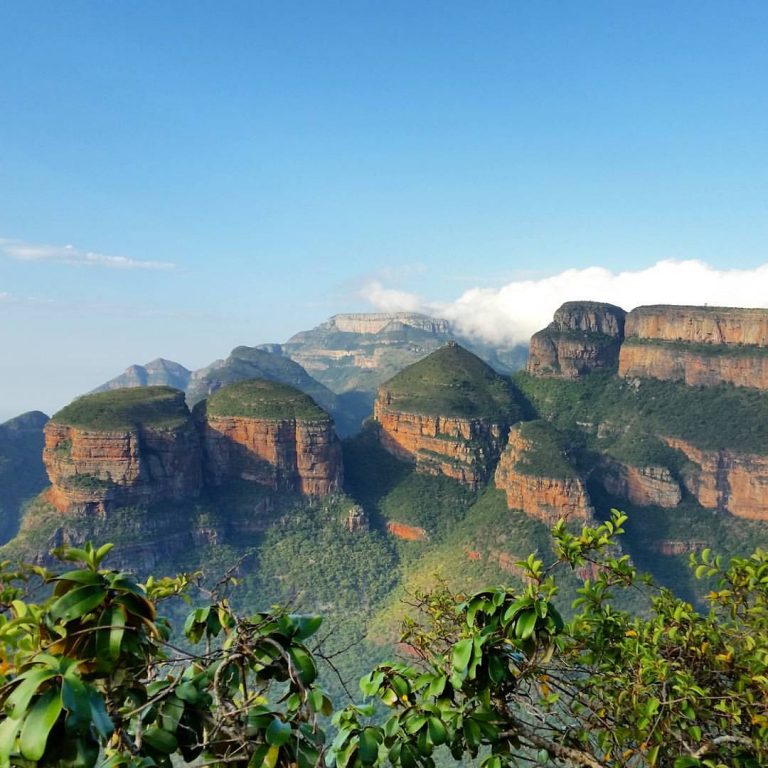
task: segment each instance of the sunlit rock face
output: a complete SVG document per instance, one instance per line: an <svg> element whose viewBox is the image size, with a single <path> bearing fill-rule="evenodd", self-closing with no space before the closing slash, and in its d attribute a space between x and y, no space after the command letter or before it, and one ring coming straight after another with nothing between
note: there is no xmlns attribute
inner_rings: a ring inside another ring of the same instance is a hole
<svg viewBox="0 0 768 768"><path fill-rule="evenodd" d="M668 446L681 450L692 464L683 474L682 479L688 491L695 496L703 507L731 514L737 517L755 520L768 520L768 455L761 455L742 453L731 450L702 450L679 438L665 437Z"/></svg>
<svg viewBox="0 0 768 768"><path fill-rule="evenodd" d="M577 379L595 370L603 369L615 371L618 365L619 351L624 332L625 310L607 303L575 301L563 304L556 312L552 324L533 335L530 342L527 369L532 375L570 379Z"/></svg>
<svg viewBox="0 0 768 768"><path fill-rule="evenodd" d="M214 486L235 479L255 482L271 489L296 491L307 496L322 497L340 488L343 477L341 447L330 416L305 394L286 385L266 380L242 381L219 390L194 409L203 440L205 479Z"/></svg>
<svg viewBox="0 0 768 768"><path fill-rule="evenodd" d="M739 386L768 389L768 310L730 308L669 306L648 306L635 309L627 315L624 341L619 358L619 375L628 378L651 378L683 382L691 386L712 386L726 382Z"/></svg>
<svg viewBox="0 0 768 768"><path fill-rule="evenodd" d="M565 467L563 462L558 472L537 472L528 461L528 457L540 448L528 434L526 425L522 424L510 429L508 444L501 456L494 477L495 486L505 492L508 509L517 509L532 517L551 525L561 519L588 520L593 516L593 509L584 482L575 471Z"/></svg>
<svg viewBox="0 0 768 768"><path fill-rule="evenodd" d="M43 460L52 486L48 498L60 512L77 510L105 514L118 506L147 505L164 500L179 500L198 496L202 482L200 441L182 392L164 387L153 387L144 389L123 390L86 396L58 413L46 424Z"/></svg>

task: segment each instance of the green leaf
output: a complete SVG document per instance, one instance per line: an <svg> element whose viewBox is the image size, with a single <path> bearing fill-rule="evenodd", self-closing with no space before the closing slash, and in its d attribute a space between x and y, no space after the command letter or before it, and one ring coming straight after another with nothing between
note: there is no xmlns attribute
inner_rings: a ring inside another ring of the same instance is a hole
<svg viewBox="0 0 768 768"><path fill-rule="evenodd" d="M15 751L16 741L22 722L21 720L7 717L0 723L0 765L9 766L9 755Z"/></svg>
<svg viewBox="0 0 768 768"><path fill-rule="evenodd" d="M73 570L56 576L51 579L52 582L73 582L85 585L103 585L103 577L97 572L89 570ZM60 586L57 583L57 588Z"/></svg>
<svg viewBox="0 0 768 768"><path fill-rule="evenodd" d="M180 720L184 713L185 708L183 702L175 696L170 696L165 702L160 710L159 724L162 729L170 733L176 733Z"/></svg>
<svg viewBox="0 0 768 768"><path fill-rule="evenodd" d="M378 757L378 752L380 740L379 732L376 728L369 726L364 729L360 734L359 741L359 754L361 762L365 765L371 765L375 763Z"/></svg>
<svg viewBox="0 0 768 768"><path fill-rule="evenodd" d="M278 718L274 718L266 731L265 737L268 744L279 747L286 743L290 738L292 733L292 729L289 723L284 722Z"/></svg>
<svg viewBox="0 0 768 768"><path fill-rule="evenodd" d="M178 744L176 736L158 727L149 727L143 734L142 739L144 743L154 750L161 753L170 755L176 751Z"/></svg>
<svg viewBox="0 0 768 768"><path fill-rule="evenodd" d="M200 701L201 697L201 693L197 687L191 682L187 682L179 685L174 689L174 694L179 699L194 705Z"/></svg>
<svg viewBox="0 0 768 768"><path fill-rule="evenodd" d="M458 642L453 646L452 665L457 672L461 673L466 670L472 655L473 645L473 638L467 638Z"/></svg>
<svg viewBox="0 0 768 768"><path fill-rule="evenodd" d="M28 760L36 761L41 759L45 751L49 733L62 711L62 703L61 690L57 688L51 688L42 694L37 700L25 718L21 732L20 745L20 752Z"/></svg>
<svg viewBox="0 0 768 768"><path fill-rule="evenodd" d="M294 646L288 647L288 653L293 663L299 672L299 678L304 685L309 685L317 678L317 669L311 654L306 650L300 647Z"/></svg>
<svg viewBox="0 0 768 768"><path fill-rule="evenodd" d="M297 616L297 630L295 635L296 639L303 641L314 634L318 630L321 625L323 620L321 616L315 615Z"/></svg>
<svg viewBox="0 0 768 768"><path fill-rule="evenodd" d="M534 632L538 617L535 610L530 610L520 614L517 620L515 628L515 636L523 640L529 639Z"/></svg>
<svg viewBox="0 0 768 768"><path fill-rule="evenodd" d="M62 704L69 714L66 721L67 730L80 730L87 729L91 721L91 707L87 689L84 683L74 675L64 675L62 682Z"/></svg>
<svg viewBox="0 0 768 768"><path fill-rule="evenodd" d="M429 734L433 743L438 746L446 742L447 738L447 732L445 726L439 718L433 717L429 717Z"/></svg>
<svg viewBox="0 0 768 768"><path fill-rule="evenodd" d="M98 734L104 739L108 738L114 730L114 726L107 712L104 700L101 694L97 691L93 689L88 690L91 713L91 720Z"/></svg>
<svg viewBox="0 0 768 768"><path fill-rule="evenodd" d="M11 718L20 719L25 713L33 696L34 696L41 684L57 675L56 671L49 669L41 669L37 668L24 673L20 678L20 682L8 698L6 702L5 708Z"/></svg>
<svg viewBox="0 0 768 768"><path fill-rule="evenodd" d="M50 607L49 612L53 619L68 621L79 618L95 609L106 597L106 590L100 585L85 585L64 594Z"/></svg>

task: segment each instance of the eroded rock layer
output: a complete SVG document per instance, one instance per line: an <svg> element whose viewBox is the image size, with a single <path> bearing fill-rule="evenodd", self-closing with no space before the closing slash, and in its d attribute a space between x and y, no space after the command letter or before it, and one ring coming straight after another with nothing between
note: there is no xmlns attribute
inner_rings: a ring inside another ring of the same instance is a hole
<svg viewBox="0 0 768 768"><path fill-rule="evenodd" d="M629 378L651 378L683 382L692 386L712 386L725 382L740 386L768 389L768 310L762 309L668 306L649 306L635 309L627 315L625 340L620 352L619 375Z"/></svg>
<svg viewBox="0 0 768 768"><path fill-rule="evenodd" d="M506 437L507 425L479 418L465 419L403 412L389 407L381 396L374 405L374 417L379 426L379 439L385 449L402 460L415 462L418 470L430 474L442 474L473 487L487 478L492 467L502 450Z"/></svg>
<svg viewBox="0 0 768 768"><path fill-rule="evenodd" d="M757 520L768 520L768 456L742 453L729 450L702 450L679 438L665 437L668 446L681 450L692 464L681 474L686 488L704 507L743 518Z"/></svg>
<svg viewBox="0 0 768 768"><path fill-rule="evenodd" d="M637 467L611 459L606 459L601 468L600 478L605 489L611 495L626 499L637 506L659 506L667 508L675 507L680 503L682 496L680 485L667 467L655 465Z"/></svg>
<svg viewBox="0 0 768 768"><path fill-rule="evenodd" d="M98 430L82 428L52 421L46 425L43 458L52 486L48 499L61 512L77 510L105 514L117 506L147 505L164 500L177 500L198 496L201 486L201 451L197 433L190 419L182 425L171 427L138 427L122 430Z"/></svg>
<svg viewBox="0 0 768 768"><path fill-rule="evenodd" d="M561 518L584 520L591 518L593 510L584 482L574 470L564 470L560 462L551 474L537 468L537 463L528 459L540 449L526 434L528 428L523 424L510 429L508 444L498 463L494 479L496 487L505 492L508 508L521 510L526 514L551 525Z"/></svg>
<svg viewBox="0 0 768 768"><path fill-rule="evenodd" d="M567 302L558 309L551 324L531 337L527 368L528 372L537 375L572 379L579 378L596 369L615 370L618 363L619 351L624 332L625 310L613 305L595 302Z"/></svg>
<svg viewBox="0 0 768 768"><path fill-rule="evenodd" d="M283 489L297 491L308 496L324 496L339 488L342 480L342 465L340 444L335 434L331 420L305 421L294 419L265 419L242 417L222 417L209 415L203 426L203 435L206 475L215 486L233 478L256 482L275 490Z"/></svg>

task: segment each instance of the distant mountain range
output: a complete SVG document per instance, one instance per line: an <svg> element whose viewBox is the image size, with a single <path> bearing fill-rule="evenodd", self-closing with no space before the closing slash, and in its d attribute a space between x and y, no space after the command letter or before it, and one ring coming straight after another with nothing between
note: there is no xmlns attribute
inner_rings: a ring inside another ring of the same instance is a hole
<svg viewBox="0 0 768 768"><path fill-rule="evenodd" d="M186 391L188 402L192 405L222 385L249 378L263 378L294 386L312 397L333 416L342 437L358 430L363 419L370 414L377 388L403 368L425 357L450 341L457 341L480 357L501 373L510 373L525 366L527 348L523 345L497 348L460 337L453 332L448 321L416 313L382 313L337 314L313 329L298 333L283 344L264 344L253 347L239 346L226 359L218 360L194 372L175 362L158 359L144 365L132 365L125 372L93 390L97 392L126 387L165 385Z"/></svg>

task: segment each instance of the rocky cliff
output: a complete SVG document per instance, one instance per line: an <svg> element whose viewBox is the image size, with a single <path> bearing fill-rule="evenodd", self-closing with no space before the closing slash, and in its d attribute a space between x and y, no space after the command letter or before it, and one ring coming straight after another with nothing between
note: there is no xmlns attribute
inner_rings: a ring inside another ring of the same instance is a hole
<svg viewBox="0 0 768 768"><path fill-rule="evenodd" d="M760 309L671 306L648 306L635 309L627 316L625 334L626 338L620 352L619 375L629 378L655 378L663 380L680 381L692 386L711 386L725 382L740 386L768 389L768 310Z"/></svg>
<svg viewBox="0 0 768 768"><path fill-rule="evenodd" d="M564 303L556 312L552 323L546 328L534 334L530 341L527 371L535 375L574 379L579 378L596 369L615 370L618 364L620 346L624 333L625 310L613 305L595 302L578 301Z"/></svg>
<svg viewBox="0 0 768 768"><path fill-rule="evenodd" d="M205 475L210 484L220 485L234 478L254 482L276 490L293 490L309 496L322 497L340 488L343 476L340 444L334 430L331 418L307 396L290 387L266 380L250 380L219 389L194 411L203 437Z"/></svg>
<svg viewBox="0 0 768 768"><path fill-rule="evenodd" d="M562 518L584 520L591 518L593 510L584 482L568 461L561 437L549 423L536 421L519 424L510 430L508 444L501 456L494 477L496 487L505 492L509 509L517 509L550 525Z"/></svg>
<svg viewBox="0 0 768 768"><path fill-rule="evenodd" d="M649 465L638 467L605 457L600 468L600 477L602 485L610 495L625 499L638 506L658 506L669 508L677 506L682 498L682 492L679 484L667 467L659 465Z"/></svg>
<svg viewBox="0 0 768 768"><path fill-rule="evenodd" d="M667 437L666 442L671 447L681 450L692 464L682 473L682 479L686 488L699 502L703 507L747 519L768 521L768 456L743 453L732 450L702 450L679 438Z"/></svg>
<svg viewBox="0 0 768 768"><path fill-rule="evenodd" d="M488 478L505 443L508 426L521 417L511 382L496 373L476 356L454 343L450 343L425 359L407 368L380 388L374 407L374 418L378 425L381 445L396 457L415 462L419 471L434 474L443 474L473 487Z"/></svg>
<svg viewBox="0 0 768 768"><path fill-rule="evenodd" d="M199 438L181 392L165 387L151 387L140 389L126 389L89 395L81 398L57 413L46 425L43 459L52 487L49 492L49 501L61 512L80 511L105 515L117 507L135 505L145 506L163 500L178 500L198 496L201 485L201 454Z"/></svg>

